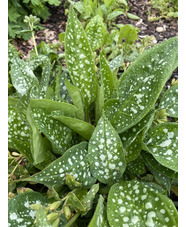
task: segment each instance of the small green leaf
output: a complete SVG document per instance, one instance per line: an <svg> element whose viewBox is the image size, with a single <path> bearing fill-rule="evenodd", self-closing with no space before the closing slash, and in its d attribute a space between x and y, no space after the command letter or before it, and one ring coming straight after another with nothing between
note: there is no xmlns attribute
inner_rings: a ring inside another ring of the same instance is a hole
<svg viewBox="0 0 186 227"><path fill-rule="evenodd" d="M52 227L51 223L47 220L47 216L45 212L43 211L45 210L40 207L37 211L36 216L36 227L42 227L40 226L45 227Z"/></svg>
<svg viewBox="0 0 186 227"><path fill-rule="evenodd" d="M81 94L78 88L79 87L74 86L69 82L67 78L66 77L65 82L66 86L69 93L73 102L73 103L77 108L76 115L78 119L83 120L84 120L84 108Z"/></svg>
<svg viewBox="0 0 186 227"><path fill-rule="evenodd" d="M129 13L127 13L128 18L135 20L139 20L141 18L133 14Z"/></svg>
<svg viewBox="0 0 186 227"><path fill-rule="evenodd" d="M104 44L106 37L107 33L108 33L105 26L106 26L103 22L103 18L98 15L94 17L93 17L87 25L85 31L87 35L88 40L92 49L92 51L94 51L98 49Z"/></svg>
<svg viewBox="0 0 186 227"><path fill-rule="evenodd" d="M79 88L82 95L85 106L88 108L91 103L95 100L96 96L96 90L98 81L97 80L95 70L95 66L91 49L89 42L84 30L75 13L71 5L68 20L66 29L65 44L65 53L66 63L72 80L75 86Z"/></svg>
<svg viewBox="0 0 186 227"><path fill-rule="evenodd" d="M93 204L93 200L94 200L97 193L99 189L99 183L97 184L92 185L91 189L89 190L87 194L83 197L82 202L85 208L86 208L86 213L85 211L84 215L91 209Z"/></svg>
<svg viewBox="0 0 186 227"><path fill-rule="evenodd" d="M117 225L118 227L129 226L136 227L149 226L169 226L176 227L178 224L177 215L177 211L173 203L170 199L163 195L158 193L152 188L150 188L141 182L137 181L138 180L128 181L129 182L118 183L112 186L109 192L107 206L107 215L109 223L111 227L115 227Z"/></svg>
<svg viewBox="0 0 186 227"><path fill-rule="evenodd" d="M8 209L8 221L10 226L25 226L23 225L30 227L34 225L34 221L35 217L37 211L31 209L30 206L32 204L40 204L44 206L47 206L50 202L51 201L43 197L40 193L36 192L24 192L26 193L22 193L9 200Z"/></svg>
<svg viewBox="0 0 186 227"><path fill-rule="evenodd" d="M119 43L122 43L122 39L125 38L125 42L128 44L132 44L138 37L137 34L138 29L132 25L128 25L130 24L124 26L120 29L119 38Z"/></svg>
<svg viewBox="0 0 186 227"><path fill-rule="evenodd" d="M160 102L158 109L166 109L166 111L170 117L178 118L178 85L179 84L175 85L166 91L163 97Z"/></svg>
<svg viewBox="0 0 186 227"><path fill-rule="evenodd" d="M65 40L65 32L63 32L59 34L59 39L62 44L64 44Z"/></svg>
<svg viewBox="0 0 186 227"><path fill-rule="evenodd" d="M66 185L68 185L68 187L72 190L76 188L81 188L82 186L82 184L76 181L75 182L75 177L72 176L68 174L66 174Z"/></svg>
<svg viewBox="0 0 186 227"><path fill-rule="evenodd" d="M70 206L71 208L77 212L85 212L86 210L86 209L83 204L82 201L79 200L76 195L72 192L71 191L68 195L68 197L66 201L66 205Z"/></svg>
<svg viewBox="0 0 186 227"><path fill-rule="evenodd" d="M144 139L144 142L148 148L148 150L158 162L164 166L177 172L178 170L178 124L176 123L169 123L171 122L167 123L160 124L151 128L148 133Z"/></svg>
<svg viewBox="0 0 186 227"><path fill-rule="evenodd" d="M117 95L117 82L118 82L117 78L112 72L110 68L103 55L101 53L100 58L100 69L102 85L104 90L104 100L107 101L108 99L115 98Z"/></svg>
<svg viewBox="0 0 186 227"><path fill-rule="evenodd" d="M83 2L79 1L77 2L71 1L73 0L68 0L69 3L81 14L83 14L84 13Z"/></svg>
<svg viewBox="0 0 186 227"><path fill-rule="evenodd" d="M67 173L70 175L74 176L76 181L80 182L85 187L90 187L95 181L95 180L91 175L89 168L89 164L87 158L86 159L87 153L87 142L83 142L79 144L72 147L65 152L63 156L53 162L49 165L42 171L24 180L31 181L32 181L43 184L51 188L53 186L61 186L65 184L66 174Z"/></svg>
<svg viewBox="0 0 186 227"><path fill-rule="evenodd" d="M113 60L108 63L109 66L112 71L114 71L114 70L119 68L119 67L123 66L124 62L124 59L122 54L119 55L113 59Z"/></svg>
<svg viewBox="0 0 186 227"><path fill-rule="evenodd" d="M76 118L66 117L68 116L63 116L59 113L54 111L51 116L55 119L59 120L60 121L66 125L74 131L81 135L83 137L89 141L95 128L94 127L94 126L84 121L80 120Z"/></svg>
<svg viewBox="0 0 186 227"><path fill-rule="evenodd" d="M93 4L92 0L83 0L83 6L84 12L86 16L89 16L93 13L92 8Z"/></svg>
<svg viewBox="0 0 186 227"><path fill-rule="evenodd" d="M120 178L125 170L126 166L125 155L125 151L122 145L121 139L115 130L105 116L103 115L98 122L98 123L95 129L89 142L88 155L88 159L90 163L90 167L92 175L97 178L100 182L107 184L110 184L114 182Z"/></svg>
<svg viewBox="0 0 186 227"><path fill-rule="evenodd" d="M177 43L178 41L176 36L155 46L147 50L136 59L124 73L119 79L118 90L119 100L113 104L113 100L109 100L105 103L104 107L106 115L118 133L122 133L140 121L149 111L153 107L161 92L164 85L171 75L174 70L177 66L177 50L178 46Z"/></svg>
<svg viewBox="0 0 186 227"><path fill-rule="evenodd" d="M118 16L124 14L124 12L122 11L116 10L112 12L107 15L107 20L111 20L111 21L115 20Z"/></svg>

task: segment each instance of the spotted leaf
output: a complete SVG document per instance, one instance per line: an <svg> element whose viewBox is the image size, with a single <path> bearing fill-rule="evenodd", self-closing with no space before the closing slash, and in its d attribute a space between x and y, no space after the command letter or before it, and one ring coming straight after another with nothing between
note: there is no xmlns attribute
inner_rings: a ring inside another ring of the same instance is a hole
<svg viewBox="0 0 186 227"><path fill-rule="evenodd" d="M36 86L37 88L39 87L39 83L36 77L30 67L29 64L21 59L15 57L15 58L12 59L11 70L11 79L12 83L20 97L28 92L29 88L32 86Z"/></svg>
<svg viewBox="0 0 186 227"><path fill-rule="evenodd" d="M39 226L46 227L52 227L51 223L47 220L47 216L44 210L43 208L42 210L41 206L37 211L36 216L36 227L41 227Z"/></svg>
<svg viewBox="0 0 186 227"><path fill-rule="evenodd" d="M53 113L52 111L52 117L57 120L60 121L66 125L74 131L81 135L83 137L88 140L90 140L92 134L95 128L94 127L94 126L84 121L80 120L76 118L66 117L68 116L63 116L59 113L54 111Z"/></svg>
<svg viewBox="0 0 186 227"><path fill-rule="evenodd" d="M90 163L90 167L92 175L97 178L100 182L108 184L110 184L114 182L120 178L125 170L126 166L125 155L125 151L122 145L121 139L115 130L105 116L103 115L98 122L98 123L95 129L89 142L88 155L88 159Z"/></svg>
<svg viewBox="0 0 186 227"><path fill-rule="evenodd" d="M123 14L124 14L124 12L119 10L116 10L112 12L107 15L107 20L113 21L114 20L119 16Z"/></svg>
<svg viewBox="0 0 186 227"><path fill-rule="evenodd" d="M152 123L152 122L154 115L154 110L151 110L142 120L135 125L124 132L125 133L120 134L120 136L122 140L123 146L124 148L128 148L136 138L139 133L146 127L149 127Z"/></svg>
<svg viewBox="0 0 186 227"><path fill-rule="evenodd" d="M81 91L84 103L87 108L95 100L96 94L96 90L98 81L97 80L95 70L95 66L91 49L89 42L84 30L75 13L71 5L68 20L66 29L65 42L65 53L66 63L72 80L75 86L77 86Z"/></svg>
<svg viewBox="0 0 186 227"><path fill-rule="evenodd" d="M152 128L144 138L144 142L148 148L148 150L159 163L166 167L175 171L178 171L178 124L176 123L164 123L156 126Z"/></svg>
<svg viewBox="0 0 186 227"><path fill-rule="evenodd" d="M90 187L95 181L95 180L91 175L89 168L89 164L87 158L86 159L87 151L87 142L83 142L79 144L72 147L65 152L63 156L53 162L49 165L42 171L25 180L32 181L43 184L51 188L53 186L60 186L64 184L65 184L66 177L66 173L75 177L75 180L81 183L85 187Z"/></svg>
<svg viewBox="0 0 186 227"><path fill-rule="evenodd" d="M47 206L50 202L51 201L43 197L40 193L36 192L26 192L16 196L10 200L9 199L8 208L8 218L9 226L16 226L14 227L21 226L25 226L30 227L34 225L34 222L37 210L32 210L30 207L31 204L40 204L44 206Z"/></svg>
<svg viewBox="0 0 186 227"><path fill-rule="evenodd" d="M112 72L106 60L102 54L100 56L100 67L101 79L104 91L104 100L107 101L108 99L115 98L117 95L117 83L118 81L116 76Z"/></svg>
<svg viewBox="0 0 186 227"><path fill-rule="evenodd" d="M166 109L166 111L170 117L178 118L178 85L179 84L175 85L166 91L162 99L161 100L161 101L158 108L161 110L162 109Z"/></svg>
<svg viewBox="0 0 186 227"><path fill-rule="evenodd" d="M103 22L103 18L98 15L94 16L87 25L85 31L87 35L88 40L92 49L92 51L94 51L101 47L104 43L106 38L107 33L108 33Z"/></svg>
<svg viewBox="0 0 186 227"><path fill-rule="evenodd" d="M72 144L72 130L61 122L57 120L52 118L50 115L50 111L46 111L45 109L41 108L32 108L31 110L33 118L36 124L38 129L46 136L51 143L53 152L57 154L63 154Z"/></svg>
<svg viewBox="0 0 186 227"><path fill-rule="evenodd" d="M162 89L166 82L172 74L172 73L177 66L177 37L174 37L155 46L147 50L134 61L130 66L124 73L119 80L118 89L119 100L112 106L112 100L108 100L105 104L104 108L107 116L112 124L115 128L118 133L122 133L140 121L149 111L154 105L160 94Z"/></svg>
<svg viewBox="0 0 186 227"><path fill-rule="evenodd" d="M108 63L110 68L112 71L119 68L119 67L123 66L124 61L123 56L121 53L120 55L119 55L113 59L113 60Z"/></svg>
<svg viewBox="0 0 186 227"><path fill-rule="evenodd" d="M141 175L147 172L146 171L146 170L143 159L139 156L138 158L131 162L127 164L127 170L132 173L136 175Z"/></svg>
<svg viewBox="0 0 186 227"><path fill-rule="evenodd" d="M131 226L133 227L167 226L178 227L177 215L177 211L172 201L165 196L159 193L155 190L136 180L128 181L129 182L118 183L112 186L109 192L107 206L107 215L109 223L111 227L116 227L114 226L123 227Z"/></svg>
<svg viewBox="0 0 186 227"><path fill-rule="evenodd" d="M30 128L27 122L22 120L19 114L13 106L9 105L8 108L8 147L11 148L15 148L13 140L17 140L21 142L21 141L28 145L29 147L30 137Z"/></svg>

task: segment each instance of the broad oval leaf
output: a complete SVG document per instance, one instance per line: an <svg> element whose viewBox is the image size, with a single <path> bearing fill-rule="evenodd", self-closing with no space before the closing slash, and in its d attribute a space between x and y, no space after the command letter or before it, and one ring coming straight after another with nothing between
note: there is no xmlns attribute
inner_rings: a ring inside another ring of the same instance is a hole
<svg viewBox="0 0 186 227"><path fill-rule="evenodd" d="M165 123L155 126L149 130L148 134L145 136L144 141L148 148L148 150L158 162L164 166L177 172L178 170L178 124L176 123Z"/></svg>
<svg viewBox="0 0 186 227"><path fill-rule="evenodd" d="M32 210L30 207L31 204L40 204L44 206L47 206L50 202L51 201L43 197L40 193L36 192L26 192L16 196L10 200L9 199L8 210L8 218L9 226L16 226L14 227L21 226L25 226L30 227L34 225L34 222L37 210Z"/></svg>
<svg viewBox="0 0 186 227"><path fill-rule="evenodd" d="M128 181L129 182L118 183L112 186L109 192L107 206L107 215L110 226L113 227L117 226L120 227L126 227L130 226L135 227L141 227L164 226L178 227L177 215L177 211L172 201L165 196L159 193L155 190L136 180Z"/></svg>
<svg viewBox="0 0 186 227"><path fill-rule="evenodd" d="M118 133L122 133L140 121L149 111L153 106L158 98L161 91L166 82L169 78L174 70L177 66L177 51L178 47L177 43L178 41L176 36L155 46L147 50L134 61L130 66L124 73L119 80L118 91L119 99L117 103L112 107L112 100L108 100L105 104L104 108L107 116Z"/></svg>
<svg viewBox="0 0 186 227"><path fill-rule="evenodd" d="M175 85L166 91L160 102L158 109L166 109L166 111L170 117L178 118L178 85L179 84Z"/></svg>
<svg viewBox="0 0 186 227"><path fill-rule="evenodd" d="M147 172L146 171L146 170L143 159L142 159L140 155L138 158L131 162L127 164L127 170L132 173L136 175L141 175Z"/></svg>
<svg viewBox="0 0 186 227"><path fill-rule="evenodd" d="M31 181L32 181L43 184L51 188L53 186L60 186L64 184L65 184L66 174L67 173L70 175L74 176L75 180L81 183L85 187L89 187L95 182L95 178L92 177L90 172L89 165L87 158L87 149L88 145L87 142L83 142L79 144L72 147L65 152L63 156L53 162L40 172L24 180Z"/></svg>
<svg viewBox="0 0 186 227"><path fill-rule="evenodd" d="M90 163L90 167L92 175L97 178L100 182L108 184L110 184L114 182L120 178L125 170L126 166L125 155L125 151L122 145L121 139L115 130L105 116L103 115L98 122L98 123L95 129L89 142L88 153L88 159Z"/></svg>
<svg viewBox="0 0 186 227"><path fill-rule="evenodd" d="M84 30L75 13L71 5L68 19L65 36L65 53L66 63L72 80L74 84L79 88L81 92L83 97L84 103L87 107L95 100L97 84L98 82L96 77L94 59L93 61L93 56L89 42Z"/></svg>
<svg viewBox="0 0 186 227"><path fill-rule="evenodd" d="M88 40L92 49L92 51L94 51L101 47L104 44L107 33L108 33L103 22L103 18L98 15L94 16L87 25L85 31L87 35Z"/></svg>

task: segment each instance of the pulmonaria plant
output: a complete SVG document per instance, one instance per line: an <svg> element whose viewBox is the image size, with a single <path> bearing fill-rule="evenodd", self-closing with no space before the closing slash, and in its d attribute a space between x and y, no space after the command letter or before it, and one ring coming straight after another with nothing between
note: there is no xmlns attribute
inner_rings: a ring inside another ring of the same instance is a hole
<svg viewBox="0 0 186 227"><path fill-rule="evenodd" d="M87 226L91 227L100 226L122 227L135 226L151 226L177 227L177 211L173 202L169 197L172 192L176 193L177 185L178 160L177 147L177 85L172 86L164 95L162 99L160 95L163 88L177 66L177 37L172 38L157 45L147 50L133 62L119 79L115 73L114 66L108 63L102 51L100 55L100 65L96 70L92 49L86 34L74 11L71 6L65 36L65 55L67 68L61 71L51 80L50 76L51 68L50 62L40 55L25 62L16 57L11 58L11 82L16 91L9 98L9 149L18 151L30 164L35 169L29 172L29 177L16 179L12 183L29 187L29 182L38 183L48 190L48 198L44 198L38 185L38 192L26 192L13 197L9 202L9 226ZM160 110L165 109L171 121L154 125L155 109ZM37 66L41 66L43 70L40 78L35 75ZM92 36L92 43L96 43L97 35ZM170 99L176 102L172 106Z"/></svg>

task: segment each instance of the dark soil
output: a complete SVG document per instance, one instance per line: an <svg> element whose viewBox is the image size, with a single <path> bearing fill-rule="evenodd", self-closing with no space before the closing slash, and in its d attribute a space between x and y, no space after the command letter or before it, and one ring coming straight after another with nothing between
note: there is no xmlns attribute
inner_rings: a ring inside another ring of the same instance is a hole
<svg viewBox="0 0 186 227"><path fill-rule="evenodd" d="M141 31L139 34L140 38L142 38L146 35L154 35L158 43L174 36L177 36L178 32L178 28L177 19L165 20L167 19L161 19L155 22L148 22L148 14L150 11L157 15L156 11L151 10L151 6L148 4L149 0L128 0L128 4L130 8L129 12L139 16L142 20L133 20L128 18L124 15L117 18L117 23L126 24L131 24L137 26ZM60 33L65 31L67 17L65 13L64 3L57 7L49 5L49 9L51 16L45 21L40 22L45 29L42 31L37 31L35 35L37 44L44 40L47 43L54 43L52 44L60 43L58 36ZM16 39L14 43L15 46L25 54L25 58L29 57L29 52L33 49L33 44L32 40L27 41ZM164 31L162 32L157 32L156 29L158 27L162 27ZM61 47L63 51L63 47L61 46Z"/></svg>

